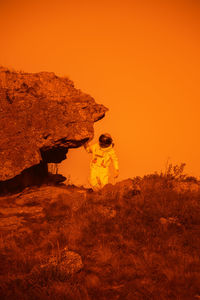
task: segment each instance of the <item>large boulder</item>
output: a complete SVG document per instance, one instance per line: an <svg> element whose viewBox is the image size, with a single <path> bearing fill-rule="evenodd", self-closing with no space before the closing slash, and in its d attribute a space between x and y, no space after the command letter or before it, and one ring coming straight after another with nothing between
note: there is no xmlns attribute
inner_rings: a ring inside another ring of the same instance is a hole
<svg viewBox="0 0 200 300"><path fill-rule="evenodd" d="M0 160L1 164L0 173L0 181L6 181L18 176L21 172L34 166L46 163L58 163L65 159L68 149L79 147L92 138L94 134L93 123L104 117L107 108L102 105L96 103L94 99L89 95L84 93L80 90L75 88L73 82L67 78L57 76L53 73L48 72L32 73L15 72L0 66L0 130L1 134L0 141Z"/></svg>

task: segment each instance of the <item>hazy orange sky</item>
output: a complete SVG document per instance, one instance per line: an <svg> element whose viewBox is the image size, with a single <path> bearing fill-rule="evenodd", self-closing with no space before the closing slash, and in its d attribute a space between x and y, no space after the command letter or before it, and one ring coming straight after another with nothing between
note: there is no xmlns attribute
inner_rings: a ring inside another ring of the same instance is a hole
<svg viewBox="0 0 200 300"><path fill-rule="evenodd" d="M95 124L95 142L101 133L108 132L113 136L120 167L120 179L142 175L164 170L168 158L174 164L187 163L186 172L199 178L200 172L200 141L199 137L200 123L199 119L200 111L200 57L200 0L171 0L123 1L113 0L109 1L71 0L44 1L30 0L26 1L14 0L0 0L0 26L1 30L0 65L28 72L52 71L59 75L67 76L74 81L76 87L93 96L98 103L102 103L110 109L105 118ZM69 151L68 160L63 162L60 169L65 176L71 175L71 179L74 183L86 184L89 171L89 157L82 148Z"/></svg>

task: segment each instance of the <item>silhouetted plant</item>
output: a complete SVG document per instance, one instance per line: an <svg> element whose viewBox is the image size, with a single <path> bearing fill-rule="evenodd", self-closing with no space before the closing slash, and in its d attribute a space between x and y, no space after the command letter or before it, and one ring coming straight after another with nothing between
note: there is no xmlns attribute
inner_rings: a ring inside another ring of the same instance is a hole
<svg viewBox="0 0 200 300"><path fill-rule="evenodd" d="M187 175L183 173L184 171L184 169L186 165L185 163L181 163L180 165L177 164L173 166L173 164L171 163L169 164L167 164L166 169L164 174L161 175L164 176L162 175L166 176L168 178L179 180L183 180L185 179Z"/></svg>

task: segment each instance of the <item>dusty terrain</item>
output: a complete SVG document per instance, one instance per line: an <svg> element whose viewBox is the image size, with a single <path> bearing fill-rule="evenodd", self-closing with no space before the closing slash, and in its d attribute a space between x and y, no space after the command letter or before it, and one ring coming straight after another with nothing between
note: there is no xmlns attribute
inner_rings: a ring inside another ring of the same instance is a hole
<svg viewBox="0 0 200 300"><path fill-rule="evenodd" d="M69 148L80 147L94 136L93 123L104 117L107 110L103 105L97 104L93 98L77 89L68 78L60 78L53 73L43 72L32 74L13 71L0 67L0 128L1 132L0 147L0 266L0 300L115 300L185 300L200 299L200 184L197 179L183 175L184 164L169 167L164 174L154 174L140 178L128 179L118 183L114 186L108 185L98 192L61 183L66 179L61 175L49 172L48 163L58 163L65 159Z"/></svg>
<svg viewBox="0 0 200 300"><path fill-rule="evenodd" d="M1 230L0 251L1 268L0 273L0 292L2 300L59 299L74 300L111 299L143 300L147 299L156 300L168 299L194 300L200 298L200 197L199 182L187 184L185 189L186 182L180 182L156 175L151 175L144 178L129 179L118 183L114 186L109 185L97 193L81 188L62 184L55 186L46 184L39 187L29 187L19 193L7 195L0 197L0 226ZM179 186L178 190L173 187Z"/></svg>

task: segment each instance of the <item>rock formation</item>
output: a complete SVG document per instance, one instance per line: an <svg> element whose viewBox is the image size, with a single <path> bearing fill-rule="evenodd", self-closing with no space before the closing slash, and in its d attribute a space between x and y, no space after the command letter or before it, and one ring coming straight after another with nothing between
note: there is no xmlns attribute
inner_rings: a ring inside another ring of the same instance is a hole
<svg viewBox="0 0 200 300"><path fill-rule="evenodd" d="M32 73L15 72L0 66L0 130L1 134L0 141L0 160L1 164L0 173L0 183L11 180L30 169L32 172L36 165L45 170L46 164L51 162L58 163L65 159L69 148L74 148L79 147L88 140L93 138L94 131L93 126L94 123L104 117L107 110L103 105L97 104L91 96L74 87L73 82L67 78L57 76L53 73L49 72Z"/></svg>

